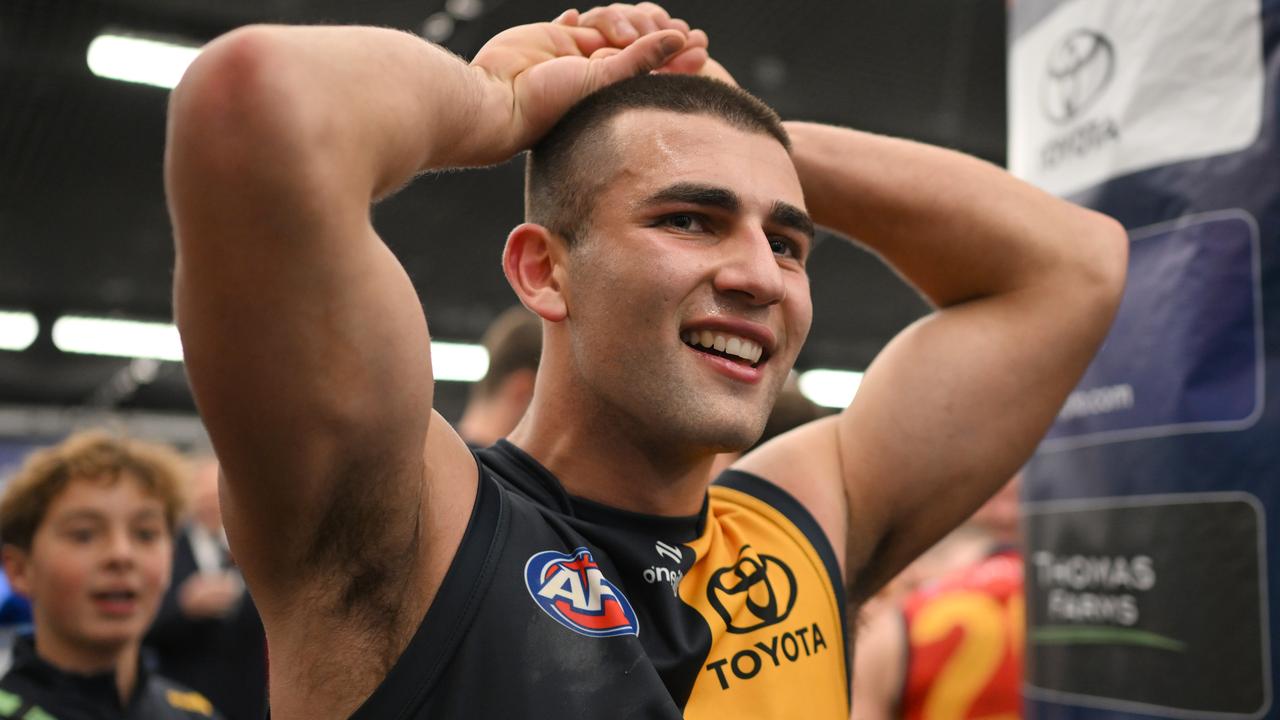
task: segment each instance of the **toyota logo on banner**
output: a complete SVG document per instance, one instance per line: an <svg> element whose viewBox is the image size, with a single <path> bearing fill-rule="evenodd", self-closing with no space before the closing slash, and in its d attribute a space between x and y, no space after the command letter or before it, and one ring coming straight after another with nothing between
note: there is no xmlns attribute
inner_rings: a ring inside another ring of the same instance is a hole
<svg viewBox="0 0 1280 720"><path fill-rule="evenodd" d="M1041 109L1050 120L1062 124L1072 121L1097 100L1109 85L1115 73L1116 55L1112 43L1101 33L1086 29L1077 29L1066 36L1049 54L1040 91Z"/></svg>

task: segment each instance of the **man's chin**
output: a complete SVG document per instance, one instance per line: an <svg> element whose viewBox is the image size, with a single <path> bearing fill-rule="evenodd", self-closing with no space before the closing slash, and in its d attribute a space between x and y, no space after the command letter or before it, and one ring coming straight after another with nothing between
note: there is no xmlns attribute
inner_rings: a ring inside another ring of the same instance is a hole
<svg viewBox="0 0 1280 720"><path fill-rule="evenodd" d="M705 433L702 444L714 453L743 453L756 442L763 433L764 421L747 423L743 422L739 417L735 423L727 421L717 426L713 432Z"/></svg>

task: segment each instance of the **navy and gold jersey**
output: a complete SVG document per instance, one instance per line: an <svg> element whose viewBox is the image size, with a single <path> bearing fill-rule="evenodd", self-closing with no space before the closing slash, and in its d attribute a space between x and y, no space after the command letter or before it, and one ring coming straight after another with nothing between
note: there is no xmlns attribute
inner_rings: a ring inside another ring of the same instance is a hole
<svg viewBox="0 0 1280 720"><path fill-rule="evenodd" d="M711 488L700 514L688 517L659 517L628 512L569 496L551 473L515 446L503 442L477 453L480 481L473 514L456 556L421 627L380 686L352 717L363 720L405 718L848 718L849 707L843 588L831 547L815 521L799 503L776 486L746 473L726 472Z"/></svg>

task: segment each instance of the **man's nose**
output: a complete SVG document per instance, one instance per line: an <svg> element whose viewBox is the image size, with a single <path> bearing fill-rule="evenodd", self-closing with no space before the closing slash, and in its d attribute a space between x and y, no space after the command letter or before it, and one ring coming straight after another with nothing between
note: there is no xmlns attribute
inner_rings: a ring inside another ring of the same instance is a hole
<svg viewBox="0 0 1280 720"><path fill-rule="evenodd" d="M786 290L781 267L762 228L756 227L733 237L729 243L724 243L727 253L715 276L714 287L721 293L743 297L755 305L771 305L780 302L785 296Z"/></svg>

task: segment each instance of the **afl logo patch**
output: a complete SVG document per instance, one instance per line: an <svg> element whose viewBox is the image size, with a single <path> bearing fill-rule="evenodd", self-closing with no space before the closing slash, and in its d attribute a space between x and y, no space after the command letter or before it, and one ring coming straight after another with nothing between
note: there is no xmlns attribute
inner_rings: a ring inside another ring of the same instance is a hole
<svg viewBox="0 0 1280 720"><path fill-rule="evenodd" d="M638 620L634 609L619 589L606 579L587 548L579 547L571 554L549 551L539 552L530 557L525 566L525 579L527 588L532 598L544 612L562 625L582 635L590 637L608 637L626 635L638 636Z"/></svg>

